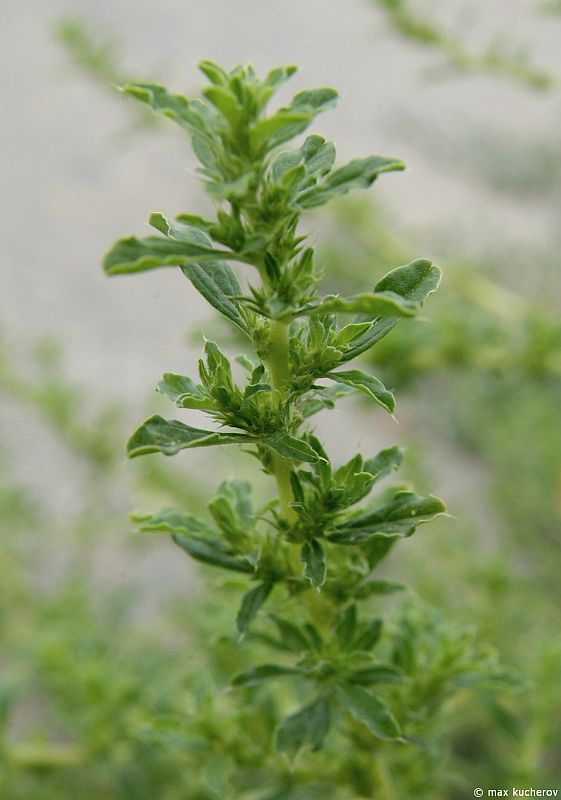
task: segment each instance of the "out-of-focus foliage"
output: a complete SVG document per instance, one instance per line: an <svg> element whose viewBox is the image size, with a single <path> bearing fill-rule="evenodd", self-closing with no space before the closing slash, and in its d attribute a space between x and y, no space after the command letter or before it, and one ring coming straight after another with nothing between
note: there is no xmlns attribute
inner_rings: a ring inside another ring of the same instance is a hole
<svg viewBox="0 0 561 800"><path fill-rule="evenodd" d="M4 656L0 692L2 715L0 788L3 796L24 800L40 793L45 800L69 800L79 791L84 798L221 798L367 797L393 774L399 796L423 796L446 778L434 768L456 726L448 704L468 709L473 701L472 685L508 686L511 679L497 668L494 653L483 651L464 626L444 621L412 598L405 603L381 596L373 605L393 609L393 627L383 634L379 647L407 680L397 693L389 683L388 692L410 717L409 728L417 732L419 743L390 752L380 743L378 765L372 768L372 741L358 725L352 744L338 736L315 762L291 764L275 752L271 733L294 703L292 692L263 687L228 689L232 670L242 673L266 652L258 630L241 644L232 630L231 615L237 603L237 582L215 583L209 592L194 596L192 590L177 590L168 606L154 614L143 608L143 586L126 581L104 587L90 577L101 530L113 536L121 524L120 512L109 505L91 517L90 496L84 495L79 515L63 524L22 485L14 484L5 471L0 512L5 527L0 554L2 571L0 632ZM28 407L38 412L58 439L60 430L73 430L81 413L65 406L70 387L58 367L47 381L51 387L47 414L36 396ZM122 492L119 464L105 459L100 477L98 449L89 438L64 438L69 451L114 491ZM4 398L25 398L23 378L4 352ZM62 577L50 580L46 574L61 550L67 559ZM129 546L121 557L133 564L139 553ZM109 430L98 427L101 445ZM373 643L380 629L367 632ZM421 743L431 741L429 751Z"/></svg>
<svg viewBox="0 0 561 800"><path fill-rule="evenodd" d="M391 27L399 35L422 46L429 47L443 55L446 63L450 68L461 72L490 74L510 79L534 89L541 90L559 88L559 78L534 65L525 50L518 48L509 48L493 43L479 51L471 50L465 43L461 34L446 31L441 23L437 22L434 8L421 7L415 0L372 0L384 12ZM555 1L549 8L550 11L557 10Z"/></svg>

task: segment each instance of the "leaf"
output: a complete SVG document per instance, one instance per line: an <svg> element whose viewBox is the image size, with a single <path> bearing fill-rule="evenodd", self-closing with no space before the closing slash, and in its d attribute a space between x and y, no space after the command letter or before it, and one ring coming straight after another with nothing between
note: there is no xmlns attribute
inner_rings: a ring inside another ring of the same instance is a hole
<svg viewBox="0 0 561 800"><path fill-rule="evenodd" d="M224 261L210 261L201 263L192 263L182 267L182 271L208 303L240 328L244 333L249 334L249 330L246 322L240 311L239 303L235 298L241 294L241 290L234 272Z"/></svg>
<svg viewBox="0 0 561 800"><path fill-rule="evenodd" d="M312 463L317 462L321 459L313 448L305 441L286 434L278 434L264 439L263 442L285 458L300 461Z"/></svg>
<svg viewBox="0 0 561 800"><path fill-rule="evenodd" d="M280 752L285 752L292 758L299 752L304 745L309 745L313 751L320 749L329 730L331 721L330 716L330 701L325 695L320 695L316 700L285 719L278 728L276 738L276 749Z"/></svg>
<svg viewBox="0 0 561 800"><path fill-rule="evenodd" d="M344 388L342 384L337 386L323 387L316 387L314 390L314 395L303 402L299 409L301 414L306 419L324 409L331 409L335 407L335 400L353 393L353 390L349 387Z"/></svg>
<svg viewBox="0 0 561 800"><path fill-rule="evenodd" d="M180 240L152 236L142 239L130 237L119 240L107 254L103 261L103 266L107 275L132 274L162 267L173 266L184 266L194 261L209 260L215 261L220 258L226 258L240 260L241 256L233 252L215 250L210 246Z"/></svg>
<svg viewBox="0 0 561 800"><path fill-rule="evenodd" d="M363 467L364 471L371 473L374 477L374 484L386 477L393 471L399 468L403 459L403 450L395 446L380 451L375 457L366 461Z"/></svg>
<svg viewBox="0 0 561 800"><path fill-rule="evenodd" d="M261 583L245 594L236 618L236 622L238 630L242 635L246 633L259 610L266 601L273 587L272 583Z"/></svg>
<svg viewBox="0 0 561 800"><path fill-rule="evenodd" d="M275 614L270 614L271 617L276 625L283 644L287 649L298 653L310 650L310 643L305 635L298 626L283 618Z"/></svg>
<svg viewBox="0 0 561 800"><path fill-rule="evenodd" d="M335 156L335 148L332 142L327 142L320 136L314 135L306 138L304 144L299 149L280 152L273 161L271 167L271 177L274 183L279 183L285 174L298 165L304 165L304 182L308 182L316 176L324 174L330 170L334 162Z"/></svg>
<svg viewBox="0 0 561 800"><path fill-rule="evenodd" d="M161 393L173 401L178 407L205 410L213 409L214 405L211 399L206 396L202 387L194 382L191 378L173 373L165 373L162 379L156 388Z"/></svg>
<svg viewBox="0 0 561 800"><path fill-rule="evenodd" d="M209 60L203 60L197 64L199 69L214 85L228 85L228 75L221 67L214 62Z"/></svg>
<svg viewBox="0 0 561 800"><path fill-rule="evenodd" d="M145 532L186 533L200 535L205 535L212 532L206 522L195 516L188 513L172 508L165 508L157 513L149 514L141 514L139 513L131 514L131 520L139 524L139 531Z"/></svg>
<svg viewBox="0 0 561 800"><path fill-rule="evenodd" d="M391 414L395 408L395 399L393 394L387 390L381 381L374 377L366 374L358 370L351 370L349 371L343 371L327 373L326 377L339 383L345 384L359 391L374 400Z"/></svg>
<svg viewBox="0 0 561 800"><path fill-rule="evenodd" d="M246 688L256 686L271 678L281 677L289 675L296 675L301 674L301 670L291 667L273 664L263 664L249 669L234 676L231 682L231 685L238 688Z"/></svg>
<svg viewBox="0 0 561 800"><path fill-rule="evenodd" d="M326 565L324 549L321 543L318 539L313 539L304 543L301 550L300 559L305 564L304 575L313 587L320 587L325 583L326 573Z"/></svg>
<svg viewBox="0 0 561 800"><path fill-rule="evenodd" d="M392 713L379 698L357 686L346 685L338 689L337 694L339 700L345 709L350 713L352 717L366 726L373 735L385 741L403 741L399 725Z"/></svg>
<svg viewBox="0 0 561 800"><path fill-rule="evenodd" d="M390 272L379 281L375 288L374 292L390 291L413 303L421 305L426 298L438 288L441 276L441 270L426 259L418 259L408 264L398 267ZM370 328L354 340L349 348L342 357L342 361L349 361L369 349L382 338L399 322L399 317L376 320Z"/></svg>
<svg viewBox="0 0 561 800"><path fill-rule="evenodd" d="M364 651L371 651L378 642L381 635L383 624L382 619L376 618L369 621L361 627L361 629L353 644L355 650Z"/></svg>
<svg viewBox="0 0 561 800"><path fill-rule="evenodd" d="M143 532L160 532L171 533L173 541L195 559L204 563L225 568L229 570L250 574L255 573L255 568L249 559L232 555L230 548L224 542L212 537L213 532L204 521L190 514L171 508L167 508L154 514L137 514L131 515L132 520L139 523L139 530Z"/></svg>
<svg viewBox="0 0 561 800"><path fill-rule="evenodd" d="M330 296L323 299L319 304L304 310L300 313L314 316L341 313L365 314L377 317L408 317L415 316L419 309L419 304L403 298L395 292L387 291L383 292L364 293L348 297Z"/></svg>
<svg viewBox="0 0 561 800"><path fill-rule="evenodd" d="M420 496L412 492L402 491L396 494L393 500L377 509L351 518L337 526L338 532L329 536L330 540L343 544L355 544L366 541L375 535L382 536L407 536L414 532L417 526L432 520L446 510L444 503L439 499L433 496Z"/></svg>
<svg viewBox="0 0 561 800"><path fill-rule="evenodd" d="M347 675L346 679L349 683L367 686L380 683L385 684L390 684L401 683L405 680L403 671L394 666L382 664L376 664L355 670Z"/></svg>
<svg viewBox="0 0 561 800"><path fill-rule="evenodd" d="M240 558L230 555L217 546L222 544L219 542L214 542L180 534L173 534L172 538L174 542L194 559L210 565L224 568L228 570L249 574L253 574L255 571L254 565L246 558Z"/></svg>
<svg viewBox="0 0 561 800"><path fill-rule="evenodd" d="M173 455L184 449L217 445L254 441L253 437L238 433L223 433L198 429L176 420L165 420L160 416L154 415L144 422L132 435L127 444L127 453L130 458L151 453L160 452L166 455Z"/></svg>
<svg viewBox="0 0 561 800"><path fill-rule="evenodd" d="M315 186L301 193L297 199L297 205L303 209L307 209L323 205L334 197L341 196L356 188L368 188L381 173L402 170L406 167L400 160L373 155L366 158L353 160L346 165L329 173L322 181Z"/></svg>
<svg viewBox="0 0 561 800"><path fill-rule="evenodd" d="M190 109L190 103L184 96L171 94L161 84L143 83L130 83L123 86L121 91L150 106L154 111L170 118L177 122L191 132L196 125Z"/></svg>
<svg viewBox="0 0 561 800"><path fill-rule="evenodd" d="M335 632L336 637L341 648L344 649L349 648L355 635L357 623L357 609L355 604L353 603L346 608L341 615L336 627Z"/></svg>
<svg viewBox="0 0 561 800"><path fill-rule="evenodd" d="M270 117L261 120L256 123L251 134L251 139L254 146L258 148L266 145L267 149L271 149L293 138L304 131L316 116L334 105L338 97L337 91L329 88L323 88L315 90L304 91L295 95L289 106L280 109Z"/></svg>
<svg viewBox="0 0 561 800"><path fill-rule="evenodd" d="M399 583L383 580L369 580L360 585L354 594L357 599L364 599L374 594L381 595L385 595L392 594L403 591L407 588L405 585Z"/></svg>

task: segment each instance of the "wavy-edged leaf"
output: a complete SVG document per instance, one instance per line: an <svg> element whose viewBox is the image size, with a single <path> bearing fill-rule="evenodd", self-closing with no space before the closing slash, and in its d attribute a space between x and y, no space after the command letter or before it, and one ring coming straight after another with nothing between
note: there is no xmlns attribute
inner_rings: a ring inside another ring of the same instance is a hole
<svg viewBox="0 0 561 800"><path fill-rule="evenodd" d="M165 508L160 511L155 513L137 513L131 514L131 520L139 524L139 531L144 532L184 533L186 534L207 535L213 533L206 522L195 516L185 512L172 508Z"/></svg>
<svg viewBox="0 0 561 800"><path fill-rule="evenodd" d="M196 262L181 267L182 271L199 293L206 299L208 303L240 328L244 333L249 334L248 326L236 298L241 292L236 276L232 269L224 261L211 261L200 263Z"/></svg>
<svg viewBox="0 0 561 800"><path fill-rule="evenodd" d="M305 184L328 172L333 165L335 158L335 148L334 144L317 135L308 136L303 145L298 149L280 152L272 162L270 175L274 183L280 182L284 175L299 165L303 165L305 169L304 174L304 180L300 182Z"/></svg>
<svg viewBox="0 0 561 800"><path fill-rule="evenodd" d="M186 408L202 410L209 410L214 408L213 401L205 395L204 391L201 385L196 383L189 377L173 373L165 373L162 378L157 387L157 391L169 398L180 408Z"/></svg>
<svg viewBox="0 0 561 800"><path fill-rule="evenodd" d="M236 619L236 623L239 633L243 635L248 631L251 624L260 609L266 601L272 590L273 584L264 582L256 586L244 595Z"/></svg>
<svg viewBox="0 0 561 800"><path fill-rule="evenodd" d="M330 707L330 699L324 695L320 695L316 700L285 719L278 728L276 738L276 748L279 752L283 752L292 758L299 752L304 745L310 746L312 750L320 749L329 730L331 722Z"/></svg>
<svg viewBox="0 0 561 800"><path fill-rule="evenodd" d="M326 562L324 549L321 543L318 539L312 539L304 543L301 549L300 558L305 565L304 574L307 579L313 587L320 587L325 583L326 575Z"/></svg>
<svg viewBox="0 0 561 800"><path fill-rule="evenodd" d="M330 88L319 88L321 89L302 91L295 95L289 106L279 109L275 114L256 123L251 134L251 140L253 145L258 148L265 146L269 149L276 147L293 138L304 131L318 114L330 108L336 103L338 96L337 92Z"/></svg>
<svg viewBox="0 0 561 800"><path fill-rule="evenodd" d="M412 534L417 526L430 521L446 511L446 507L440 499L433 496L420 496L410 491L399 491L392 500L379 508L354 517L337 526L338 530L328 538L332 541L344 544L355 544L366 541L374 536L406 537Z"/></svg>
<svg viewBox="0 0 561 800"><path fill-rule="evenodd" d="M355 159L344 166L328 173L324 179L315 186L301 193L298 197L296 203L301 209L307 209L323 205L332 198L343 195L356 188L368 188L381 173L404 170L405 166L401 160L374 155L360 159Z"/></svg>
<svg viewBox="0 0 561 800"><path fill-rule="evenodd" d="M163 85L150 83L128 83L121 88L122 92L150 106L152 110L174 120L190 132L199 128L199 121L193 113L192 104L184 96L170 93Z"/></svg>
<svg viewBox="0 0 561 800"><path fill-rule="evenodd" d="M257 686L267 680L279 677L290 676L302 674L302 671L297 668L274 664L263 664L249 669L235 675L231 682L231 685L238 688L245 688Z"/></svg>
<svg viewBox="0 0 561 800"><path fill-rule="evenodd" d="M346 684L337 690L337 696L341 704L351 715L355 719L364 724L373 735L385 741L403 741L399 724L387 706L376 696L355 685Z"/></svg>
<svg viewBox="0 0 561 800"><path fill-rule="evenodd" d="M221 258L240 260L240 255L229 251L221 251L215 250L210 246L188 241L151 236L141 239L134 237L129 237L119 240L106 255L103 261L104 270L109 275L132 274L168 266L185 266L195 261L208 260L215 261Z"/></svg>
<svg viewBox="0 0 561 800"><path fill-rule="evenodd" d="M398 267L391 271L379 281L375 288L374 292L389 291L398 295L403 299L421 306L426 298L432 293L438 289L441 277L441 270L426 259L417 259L406 265ZM369 349L388 333L400 320L397 315L375 320L369 329L355 339L342 357L342 361L349 361ZM359 322L366 321L362 318Z"/></svg>
<svg viewBox="0 0 561 800"><path fill-rule="evenodd" d="M392 414L395 408L395 397L384 385L379 379L357 370L351 370L347 371L331 372L324 376L339 383L346 384L369 397Z"/></svg>
<svg viewBox="0 0 561 800"><path fill-rule="evenodd" d="M335 296L329 296L320 301L317 305L305 309L300 313L313 316L343 313L356 314L363 314L378 317L408 317L415 316L419 309L419 303L404 298L392 291L377 291L372 293L364 293L347 297Z"/></svg>
<svg viewBox="0 0 561 800"><path fill-rule="evenodd" d="M252 575L255 571L255 566L249 559L228 554L224 549L222 543L218 541L201 539L194 536L189 536L182 534L173 534L172 538L174 542L194 559L212 566L221 567L228 570Z"/></svg>
<svg viewBox="0 0 561 800"><path fill-rule="evenodd" d="M306 419L324 409L333 409L335 406L335 401L340 398L352 394L354 390L349 387L344 387L342 384L337 386L323 387L316 387L313 396L306 399L299 408L302 417Z"/></svg>
<svg viewBox="0 0 561 800"><path fill-rule="evenodd" d="M190 426L176 420L166 420L158 415L154 415L140 425L130 438L127 444L127 453L130 458L151 453L160 452L166 455L174 455L183 449L256 441L253 437L239 433L225 433L202 430Z"/></svg>
<svg viewBox="0 0 561 800"><path fill-rule="evenodd" d="M389 475L393 471L399 469L402 462L404 454L402 448L395 446L380 451L376 456L364 462L363 470L374 475L373 483L378 482Z"/></svg>
<svg viewBox="0 0 561 800"><path fill-rule="evenodd" d="M278 434L264 439L263 442L280 455L288 459L312 463L322 460L315 450L305 441L294 437L288 434Z"/></svg>

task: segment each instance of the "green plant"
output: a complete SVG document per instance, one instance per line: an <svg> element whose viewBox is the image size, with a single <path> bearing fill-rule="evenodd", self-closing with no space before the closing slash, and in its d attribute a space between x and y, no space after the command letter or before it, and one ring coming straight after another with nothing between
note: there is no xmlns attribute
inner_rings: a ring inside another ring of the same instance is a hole
<svg viewBox="0 0 561 800"><path fill-rule="evenodd" d="M489 74L508 79L535 90L546 90L559 88L559 81L557 77L538 67L529 60L526 52L513 47L506 49L500 45L491 43L481 52L474 51L465 44L461 35L446 32L441 25L431 19L435 15L414 7L415 3L410 0L372 0L386 15L389 23L395 32L406 39L439 52L444 56L449 66L460 72ZM555 14L558 9L557 2L553 1L543 8Z"/></svg>
<svg viewBox="0 0 561 800"><path fill-rule="evenodd" d="M252 663L232 678L232 687L253 693L273 679L282 679L300 701L298 709L282 720L276 731L276 749L293 759L304 747L320 750L331 727L370 759L372 752L380 756L380 768L361 795L379 790L391 797L381 757L388 745L422 738L423 726L449 691L427 699L427 708L421 715L405 700L415 664L412 623L385 628L379 612L383 596L404 588L372 574L398 540L410 536L417 526L445 512L443 503L433 496L420 496L402 486L383 491L374 507L358 507L376 483L399 467L403 454L395 446L365 460L360 454L341 466L333 465L321 441L309 430L309 419L347 394L361 392L391 415L395 399L379 380L356 369L339 369L380 341L401 319L415 316L425 298L438 287L441 271L423 258L389 272L371 291L346 297L319 294L320 273L312 249L298 230L299 215L355 188L367 188L381 173L403 169L402 162L373 155L334 169L335 146L318 136L309 136L298 149L280 150L281 146L306 130L317 114L334 105L337 94L326 88L298 93L289 105L266 117L266 106L273 92L293 74L295 67L276 68L260 81L251 67L238 67L228 74L210 61L200 67L211 83L202 100L189 101L154 84L128 84L123 91L177 122L190 136L207 190L216 205L216 221L181 213L174 222L155 212L149 222L163 235L119 240L103 262L108 275L127 274L176 265L208 302L242 333L254 352L235 359L248 374L243 384L235 375L235 366L214 342L207 341L199 367L200 381L166 372L157 389L181 408L203 411L221 426L205 430L154 415L135 431L126 446L130 457L156 453L173 455L186 448L241 444L277 483L277 497L254 508L249 481L224 481L209 506L209 520L175 508L134 517L142 531L170 532L176 544L196 560L235 574L245 590L236 618L241 648L257 645L277 655L276 662ZM246 290L229 264L230 260L254 268ZM460 672L486 672L467 657ZM443 687L450 677L438 666ZM268 716L271 727L277 722L278 710ZM390 705L401 710L398 721Z"/></svg>

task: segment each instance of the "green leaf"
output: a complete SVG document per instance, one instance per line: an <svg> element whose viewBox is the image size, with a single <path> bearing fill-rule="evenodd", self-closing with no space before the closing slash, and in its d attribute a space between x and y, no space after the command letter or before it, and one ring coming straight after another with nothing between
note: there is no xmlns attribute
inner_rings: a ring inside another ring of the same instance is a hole
<svg viewBox="0 0 561 800"><path fill-rule="evenodd" d="M263 664L249 669L234 676L231 682L232 686L240 688L246 688L259 685L265 681L274 678L301 674L301 670L291 667L273 664Z"/></svg>
<svg viewBox="0 0 561 800"><path fill-rule="evenodd" d="M335 630L335 634L339 644L342 649L347 649L351 644L355 635L357 624L357 609L354 603L345 608L340 617Z"/></svg>
<svg viewBox="0 0 561 800"><path fill-rule="evenodd" d="M341 313L365 314L377 317L408 317L415 316L419 311L419 303L405 299L393 291L376 292L372 293L364 293L347 297L329 296L320 301L317 305L305 309L300 313L314 316Z"/></svg>
<svg viewBox="0 0 561 800"><path fill-rule="evenodd" d="M405 680L403 671L394 666L382 664L376 664L355 670L347 675L346 679L349 683L367 686L375 684L390 684L401 683Z"/></svg>
<svg viewBox="0 0 561 800"><path fill-rule="evenodd" d="M270 614L277 628L283 645L290 650L298 653L310 650L310 643L305 635L298 626L285 619L275 614Z"/></svg>
<svg viewBox="0 0 561 800"><path fill-rule="evenodd" d="M303 183L308 183L318 175L323 175L331 169L335 159L335 148L332 142L327 142L320 136L315 135L307 137L301 148L294 150L280 152L271 164L271 177L274 183L279 183L283 177L291 170L300 165L305 166ZM301 186L301 180L297 186Z"/></svg>
<svg viewBox="0 0 561 800"><path fill-rule="evenodd" d="M364 724L373 735L385 741L403 741L399 725L392 713L379 698L357 686L347 685L338 689L337 696L342 705L351 715L355 719Z"/></svg>
<svg viewBox="0 0 561 800"><path fill-rule="evenodd" d="M239 255L231 252L214 250L211 246L173 239L150 236L143 239L132 237L119 240L107 254L104 259L103 266L108 275L131 274L169 266L184 266L195 261L208 260L215 261L220 258L226 258L240 260Z"/></svg>
<svg viewBox="0 0 561 800"><path fill-rule="evenodd" d="M382 619L374 618L361 626L361 628L357 636L354 641L353 646L355 650L364 651L371 651L380 639L383 625Z"/></svg>
<svg viewBox="0 0 561 800"><path fill-rule="evenodd" d="M377 509L351 518L337 526L338 531L330 536L330 540L343 544L356 544L366 541L374 536L391 536L405 537L411 535L417 526L430 521L446 511L444 503L439 499L433 496L420 496L410 491L400 491L395 496L393 500Z"/></svg>
<svg viewBox="0 0 561 800"><path fill-rule="evenodd" d="M172 539L176 544L193 558L209 565L221 567L231 571L239 572L249 574L253 574L255 570L254 566L249 559L236 557L229 554L222 549L220 542L200 539L193 536L188 536L180 534L173 534Z"/></svg>
<svg viewBox="0 0 561 800"><path fill-rule="evenodd" d="M330 716L330 701L326 696L320 695L316 700L285 719L278 728L276 739L276 750L286 753L292 758L306 745L310 746L312 750L320 749L329 730L331 721Z"/></svg>
<svg viewBox="0 0 561 800"><path fill-rule="evenodd" d="M363 467L364 471L371 473L374 477L374 482L378 482L389 475L393 471L399 469L403 459L403 450L398 447L394 446L381 451L374 457L366 461Z"/></svg>
<svg viewBox="0 0 561 800"><path fill-rule="evenodd" d="M198 68L213 84L226 86L228 83L228 75L221 67L211 60L203 60L198 63Z"/></svg>
<svg viewBox="0 0 561 800"><path fill-rule="evenodd" d="M361 584L355 592L354 596L359 599L364 599L373 595L387 595L403 591L407 588L404 584L383 580L368 580Z"/></svg>
<svg viewBox="0 0 561 800"><path fill-rule="evenodd" d="M245 594L236 618L236 622L238 630L242 635L246 633L259 610L266 601L273 587L272 583L261 583Z"/></svg>
<svg viewBox="0 0 561 800"><path fill-rule="evenodd" d="M207 301L212 306L240 328L244 333L249 334L248 326L240 311L240 307L236 298L242 293L234 272L224 261L211 261L202 263L192 263L182 267L182 271L192 284Z"/></svg>
<svg viewBox="0 0 561 800"><path fill-rule="evenodd" d="M213 532L204 521L190 514L172 508L168 508L154 514L137 514L131 515L132 520L139 523L139 530L143 532L160 532L171 533L173 540L177 544L193 558L204 563L247 574L255 573L255 567L249 559L233 555L230 548L223 542L213 537Z"/></svg>
<svg viewBox="0 0 561 800"><path fill-rule="evenodd" d="M177 122L191 132L197 125L190 108L191 103L183 96L170 94L165 87L159 84L145 83L130 83L123 86L121 91L150 106L154 111L170 118Z"/></svg>
<svg viewBox="0 0 561 800"><path fill-rule="evenodd" d="M300 92L294 97L289 106L280 109L270 117L261 120L256 123L251 134L251 140L253 145L258 148L265 146L269 149L276 147L302 133L317 115L333 106L337 102L338 95L335 90L327 88Z"/></svg>
<svg viewBox="0 0 561 800"><path fill-rule="evenodd" d="M285 458L300 461L313 463L321 460L315 450L305 441L286 434L278 434L264 439L264 443L270 447Z"/></svg>
<svg viewBox="0 0 561 800"><path fill-rule="evenodd" d="M223 433L203 430L192 427L176 420L165 420L160 416L154 415L144 422L132 435L127 444L127 453L130 458L151 453L160 452L166 455L173 455L184 449L253 441L253 438L244 434L234 433Z"/></svg>
<svg viewBox="0 0 561 800"><path fill-rule="evenodd" d="M191 378L173 373L165 373L157 387L157 391L169 398L179 407L203 410L208 410L214 407L212 400L205 395L202 387L194 382Z"/></svg>
<svg viewBox="0 0 561 800"><path fill-rule="evenodd" d="M343 195L356 188L368 188L381 173L405 169L405 166L402 162L396 159L377 156L371 156L363 159L356 159L344 166L331 172L320 182L315 186L301 193L297 199L297 205L303 209L307 209L323 205L332 198Z"/></svg>
<svg viewBox="0 0 561 800"><path fill-rule="evenodd" d="M352 370L348 371L343 371L327 373L326 377L337 382L348 385L366 395L372 399L384 408L391 414L395 408L395 399L393 394L387 390L381 381L374 377L366 374L358 370Z"/></svg>
<svg viewBox="0 0 561 800"><path fill-rule="evenodd" d="M305 564L304 575L313 587L320 587L325 583L326 575L326 565L324 549L321 543L318 539L313 539L304 543L301 550L300 559Z"/></svg>
<svg viewBox="0 0 561 800"><path fill-rule="evenodd" d="M426 259L418 259L408 264L398 267L382 278L375 287L375 292L389 291L398 295L409 302L421 305L430 294L437 290L441 276L441 270ZM398 316L376 320L368 330L356 338L342 357L342 361L349 361L369 349L388 333L400 321Z"/></svg>
<svg viewBox="0 0 561 800"><path fill-rule="evenodd" d="M139 513L131 514L132 521L139 523L139 531L144 532L184 533L188 534L206 535L212 532L206 522L195 516L188 513L172 508L166 508L156 513L151 514Z"/></svg>

